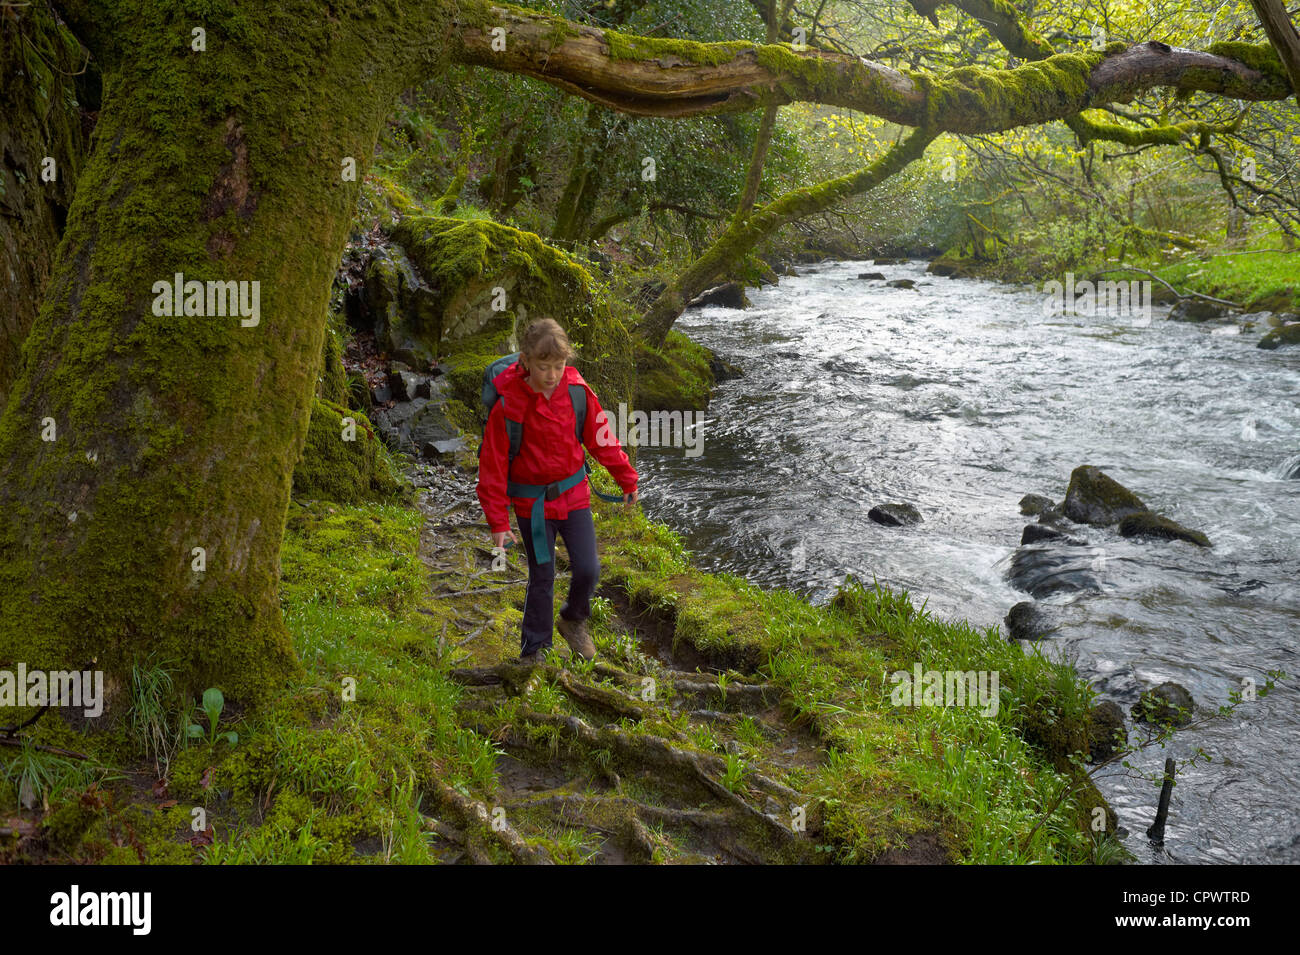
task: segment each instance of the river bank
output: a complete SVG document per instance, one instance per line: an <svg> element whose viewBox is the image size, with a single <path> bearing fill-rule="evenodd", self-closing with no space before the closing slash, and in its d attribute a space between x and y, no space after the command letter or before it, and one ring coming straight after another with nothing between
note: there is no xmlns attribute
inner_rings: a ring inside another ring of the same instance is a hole
<svg viewBox="0 0 1300 955"><path fill-rule="evenodd" d="M221 715L221 735L210 740L156 738L151 760L140 761L140 735L124 725L113 735L84 739L52 719L36 724L33 743L83 748L88 759L59 763L35 811L21 809L17 785L5 788L7 830L0 852L10 862L780 862L1113 862L1118 846L1093 834L1097 793L1071 766L1066 751L1086 745L1086 696L1070 669L1021 652L992 634L929 619L904 595L851 582L831 605L817 608L785 591L763 591L734 576L702 573L693 567L679 537L662 525L598 502L595 509L604 575L592 631L601 655L593 666L555 653L537 669L514 665L526 566L515 552L495 564L466 473L426 464L413 472L417 505L297 501L291 506L283 554L283 609L307 676L267 712ZM892 706L889 672L996 669L1002 677L995 716L972 707ZM155 684L142 673L138 692Z"/></svg>

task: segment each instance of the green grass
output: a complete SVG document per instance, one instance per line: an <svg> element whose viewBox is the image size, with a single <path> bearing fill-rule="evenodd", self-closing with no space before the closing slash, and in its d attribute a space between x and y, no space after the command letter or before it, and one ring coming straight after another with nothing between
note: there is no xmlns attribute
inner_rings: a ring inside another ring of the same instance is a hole
<svg viewBox="0 0 1300 955"><path fill-rule="evenodd" d="M1006 640L998 631L936 620L912 607L910 595L849 580L832 607L815 607L788 591L764 591L728 574L708 575L691 570L680 538L640 514L599 508L598 537L606 542L605 574L631 593L636 605L672 608L675 639L722 660L761 656L763 671L787 692L794 717L811 723L830 744L829 758L801 790L826 802L828 841L840 862L866 861L879 851L903 844L910 833L940 829L970 863L1085 862L1095 855L1092 840L1079 824L1084 804L1069 798L1041 825L1036 825L1069 777L1063 754L1048 753L1025 738L1070 743L1084 720L1091 693L1068 664L1055 663ZM892 706L886 675L919 662L924 670L999 671L1000 694L997 715L983 716L977 707ZM691 739L703 750L717 743L708 727L699 727ZM730 757L728 776L740 771L739 761Z"/></svg>
<svg viewBox="0 0 1300 955"><path fill-rule="evenodd" d="M1235 302L1248 307L1266 307L1274 311L1300 311L1300 253L1260 252L1256 253L1215 255L1207 259L1193 258L1161 267L1155 272L1177 288L1194 291Z"/></svg>

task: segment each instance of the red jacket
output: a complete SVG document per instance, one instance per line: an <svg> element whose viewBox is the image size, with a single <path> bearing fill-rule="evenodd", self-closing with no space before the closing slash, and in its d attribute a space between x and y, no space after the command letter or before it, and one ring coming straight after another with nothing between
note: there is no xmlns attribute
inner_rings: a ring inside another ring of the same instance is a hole
<svg viewBox="0 0 1300 955"><path fill-rule="evenodd" d="M638 475L615 436L616 423L609 419L606 430L611 441L603 446L596 441L602 409L597 397L574 366L569 366L549 399L532 388L527 382L518 361L495 378L493 383L514 417L523 421L523 439L509 476L520 484L542 485L568 478L584 465L585 455L575 438L576 419L568 385L579 384L587 391L587 407L583 443L596 460L612 474L625 495L636 490ZM506 531L509 526L507 500L513 503L516 514L527 518L532 514L533 498L507 498L506 492L509 443L500 401L491 410L483 438L476 491L492 533ZM544 502L545 519L566 519L569 512L591 506L588 481L582 481L553 500Z"/></svg>

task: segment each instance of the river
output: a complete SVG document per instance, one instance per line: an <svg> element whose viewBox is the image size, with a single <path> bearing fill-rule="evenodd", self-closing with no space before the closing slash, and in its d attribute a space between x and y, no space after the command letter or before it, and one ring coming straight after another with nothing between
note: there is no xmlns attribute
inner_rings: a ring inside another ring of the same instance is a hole
<svg viewBox="0 0 1300 955"><path fill-rule="evenodd" d="M1292 675L1273 694L1129 758L1138 769L1157 774L1167 755L1183 761L1200 748L1213 758L1183 772L1175 789L1163 849L1145 839L1159 792L1151 783L1108 767L1096 779L1128 833L1123 843L1143 862L1298 862L1300 849L1300 481L1283 477L1300 452L1300 349L1258 350L1259 329L1240 334L1237 324L1169 322L1158 305L1151 317L1046 315L1043 294L1030 287L928 276L918 261L891 266L834 261L751 294L750 309L695 308L676 327L742 367L746 376L720 384L703 425L703 453L689 457L682 448L640 448L645 511L683 535L700 565L826 601L848 573L910 591L915 606L980 627L999 626L1011 605L1030 597L1007 582L1007 568L1027 522L1017 504L1027 492L1062 500L1073 467L1094 464L1140 496L1149 507L1211 537L1212 550L1180 542L1137 542L1103 528L1079 527L1080 555L1098 585L1044 597L1064 622L1046 645L1127 712L1142 690L1171 679L1192 691L1202 718L1249 678L1260 686L1271 669ZM924 521L908 528L881 527L866 516L873 504L910 502ZM865 270L918 282L912 290L856 277Z"/></svg>

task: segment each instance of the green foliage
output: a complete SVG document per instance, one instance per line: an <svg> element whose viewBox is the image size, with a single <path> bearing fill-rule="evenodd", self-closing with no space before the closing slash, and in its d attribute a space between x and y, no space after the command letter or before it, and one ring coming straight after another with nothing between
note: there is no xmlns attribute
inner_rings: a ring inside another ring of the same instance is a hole
<svg viewBox="0 0 1300 955"><path fill-rule="evenodd" d="M218 734L217 729L221 714L225 706L224 696L219 688L212 687L205 690L203 695L201 709L208 719L208 728L206 732L206 737L209 746L215 746ZM203 739L205 735L204 728L200 724L191 723L188 727L187 734L190 739ZM228 731L221 736L232 746L238 743L238 734L234 731Z"/></svg>

